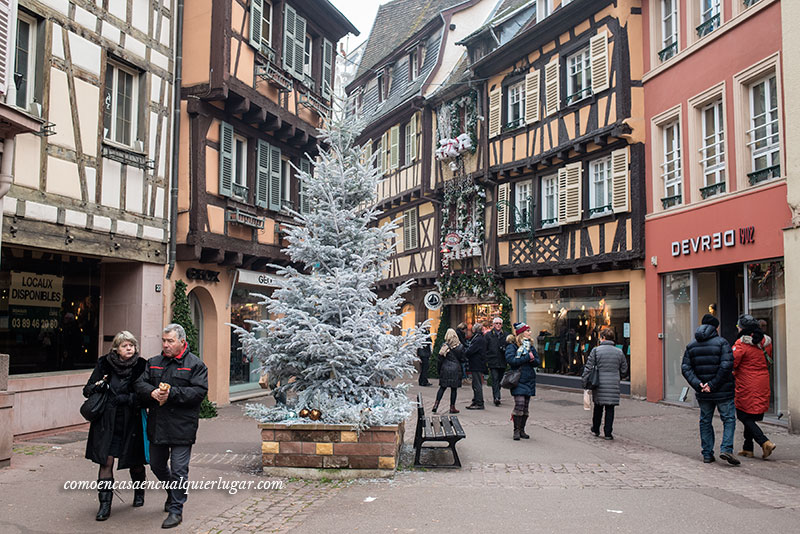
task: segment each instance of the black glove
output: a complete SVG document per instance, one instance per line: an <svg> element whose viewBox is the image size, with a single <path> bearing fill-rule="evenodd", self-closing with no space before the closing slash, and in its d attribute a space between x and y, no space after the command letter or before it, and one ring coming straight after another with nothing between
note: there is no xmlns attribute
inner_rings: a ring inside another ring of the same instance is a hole
<svg viewBox="0 0 800 534"><path fill-rule="evenodd" d="M99 393L104 391L108 389L108 383L104 381L98 381L100 382L94 384L91 393Z"/></svg>

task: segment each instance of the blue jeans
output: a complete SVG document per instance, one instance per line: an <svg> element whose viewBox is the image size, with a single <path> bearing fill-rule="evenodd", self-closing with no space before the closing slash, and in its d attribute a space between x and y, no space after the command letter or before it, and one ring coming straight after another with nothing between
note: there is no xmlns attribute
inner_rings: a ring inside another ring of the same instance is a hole
<svg viewBox="0 0 800 534"><path fill-rule="evenodd" d="M721 453L733 453L733 446L736 415L734 401L733 399L722 401L697 400L700 407L700 418L699 425L703 458L713 457L715 436L712 424L712 420L715 408L719 411L720 417L723 423L723 433L722 442L720 448Z"/></svg>

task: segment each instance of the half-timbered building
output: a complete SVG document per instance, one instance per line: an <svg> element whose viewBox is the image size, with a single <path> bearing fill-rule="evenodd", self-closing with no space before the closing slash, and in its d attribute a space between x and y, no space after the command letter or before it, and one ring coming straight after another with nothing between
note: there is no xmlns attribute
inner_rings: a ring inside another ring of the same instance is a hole
<svg viewBox="0 0 800 534"><path fill-rule="evenodd" d="M36 132L18 135L15 144L3 156L3 173L13 174L13 183L4 200L0 281L0 352L10 354L11 379L8 388L16 393L14 434L26 433L84 422L75 409L81 403L81 390L98 357L109 349L114 335L122 329L132 331L140 340L143 355L159 352L162 321L164 266L167 260L169 168L173 72L173 0L115 0L101 3L89 0L22 0L1 4L15 6L13 39L14 67L7 88L5 104L41 123Z"/></svg>
<svg viewBox="0 0 800 534"><path fill-rule="evenodd" d="M267 0L194 0L186 3L184 16L178 195L176 225L176 266L171 278L187 281L196 324L201 334L198 351L209 368L209 398L221 404L258 386L259 375L253 374L228 323L248 327L246 321L260 319L266 312L252 293L269 293L268 265L287 264L288 258L280 251L284 243L282 225L293 220L292 210L307 210L294 169L311 170L311 159L318 151L318 130L331 113L337 41L348 32L359 33L329 1Z"/></svg>
<svg viewBox="0 0 800 534"><path fill-rule="evenodd" d="M488 180L495 184L488 204L491 222L487 235L497 272L505 278L505 291L512 299L515 320L527 322L535 333L545 373L558 383L580 386L578 379L559 378L554 375L578 375L602 328L613 327L619 347L631 358L632 393L643 395L645 382L644 234L644 143L641 53L641 2L637 0L542 0L526 3L465 39L474 76L484 81L484 97L488 103L484 117L485 138L482 164Z"/></svg>
<svg viewBox="0 0 800 534"><path fill-rule="evenodd" d="M381 292L389 293L406 280L414 280L415 284L405 298L403 328L408 328L428 318L432 319L434 332L438 324L439 310L425 308L425 295L433 291L441 263L439 232L441 217L440 201L435 198L435 184L432 178L432 162L438 141L434 133L434 110L428 102L431 96L447 84L464 51L454 44L484 20L496 2L488 0L453 1L396 0L380 6L355 79L347 88L350 115L364 121L365 126L358 141L366 145L382 177L376 193L376 205L382 212L380 224L392 220L398 221L394 252L385 278L378 287Z"/></svg>

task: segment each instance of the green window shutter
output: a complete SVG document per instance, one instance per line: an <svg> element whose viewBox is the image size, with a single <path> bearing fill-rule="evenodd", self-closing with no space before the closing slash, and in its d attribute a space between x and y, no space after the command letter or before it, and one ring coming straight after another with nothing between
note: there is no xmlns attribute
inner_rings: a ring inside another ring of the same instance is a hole
<svg viewBox="0 0 800 534"><path fill-rule="evenodd" d="M282 180L281 171L282 164L281 157L281 150L274 146L269 146L269 192L268 207L270 210L279 211L281 208L281 185Z"/></svg>
<svg viewBox="0 0 800 534"><path fill-rule="evenodd" d="M390 131L391 138L390 139L390 169L394 170L398 168L399 164L399 126L397 125L391 128Z"/></svg>
<svg viewBox="0 0 800 534"><path fill-rule="evenodd" d="M233 126L224 122L220 122L220 140L219 142L220 148L219 152L220 156L219 160L220 164L219 175L219 195L229 197L233 194L232 193L233 167L233 155L234 133Z"/></svg>
<svg viewBox="0 0 800 534"><path fill-rule="evenodd" d="M294 62L295 60L294 68L296 76L299 80L304 80L304 67L305 47L306 25L306 20L295 13L295 24L294 39L295 45Z"/></svg>
<svg viewBox="0 0 800 534"><path fill-rule="evenodd" d="M256 163L257 163L256 184L256 190L255 201L257 206L266 209L268 206L268 197L270 174L270 145L259 138L257 146Z"/></svg>
<svg viewBox="0 0 800 534"><path fill-rule="evenodd" d="M261 47L262 35L263 0L251 0L250 5L250 9L249 42L255 49L260 51Z"/></svg>
<svg viewBox="0 0 800 534"><path fill-rule="evenodd" d="M306 181L311 179L311 163L305 156L300 159L300 168L301 172L306 173L305 180L301 178L300 181L299 191L300 191L299 197L300 211L301 214L306 214L310 212L310 200L306 192L307 186Z"/></svg>
<svg viewBox="0 0 800 534"><path fill-rule="evenodd" d="M287 4L285 5L284 26L283 55L283 68L292 74L294 72L297 59L295 55L295 48L294 44L295 40L294 35L297 16L295 10ZM302 69L303 56L301 53L299 60Z"/></svg>
<svg viewBox="0 0 800 534"><path fill-rule="evenodd" d="M333 85L332 79L333 65L333 44L325 38L323 41L323 54L322 71L321 94L323 98L330 99L331 97Z"/></svg>

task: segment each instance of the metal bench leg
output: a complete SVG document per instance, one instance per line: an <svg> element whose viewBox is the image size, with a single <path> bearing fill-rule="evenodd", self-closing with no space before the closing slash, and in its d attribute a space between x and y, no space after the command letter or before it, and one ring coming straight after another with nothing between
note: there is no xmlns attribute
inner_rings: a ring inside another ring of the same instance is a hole
<svg viewBox="0 0 800 534"><path fill-rule="evenodd" d="M461 467L461 463L458 455L456 451L456 444L452 443L449 448L451 449L453 455L454 461L453 465L460 468Z"/></svg>
<svg viewBox="0 0 800 534"><path fill-rule="evenodd" d="M414 465L415 467L419 467L420 465L421 445L416 447L415 448L415 454Z"/></svg>

